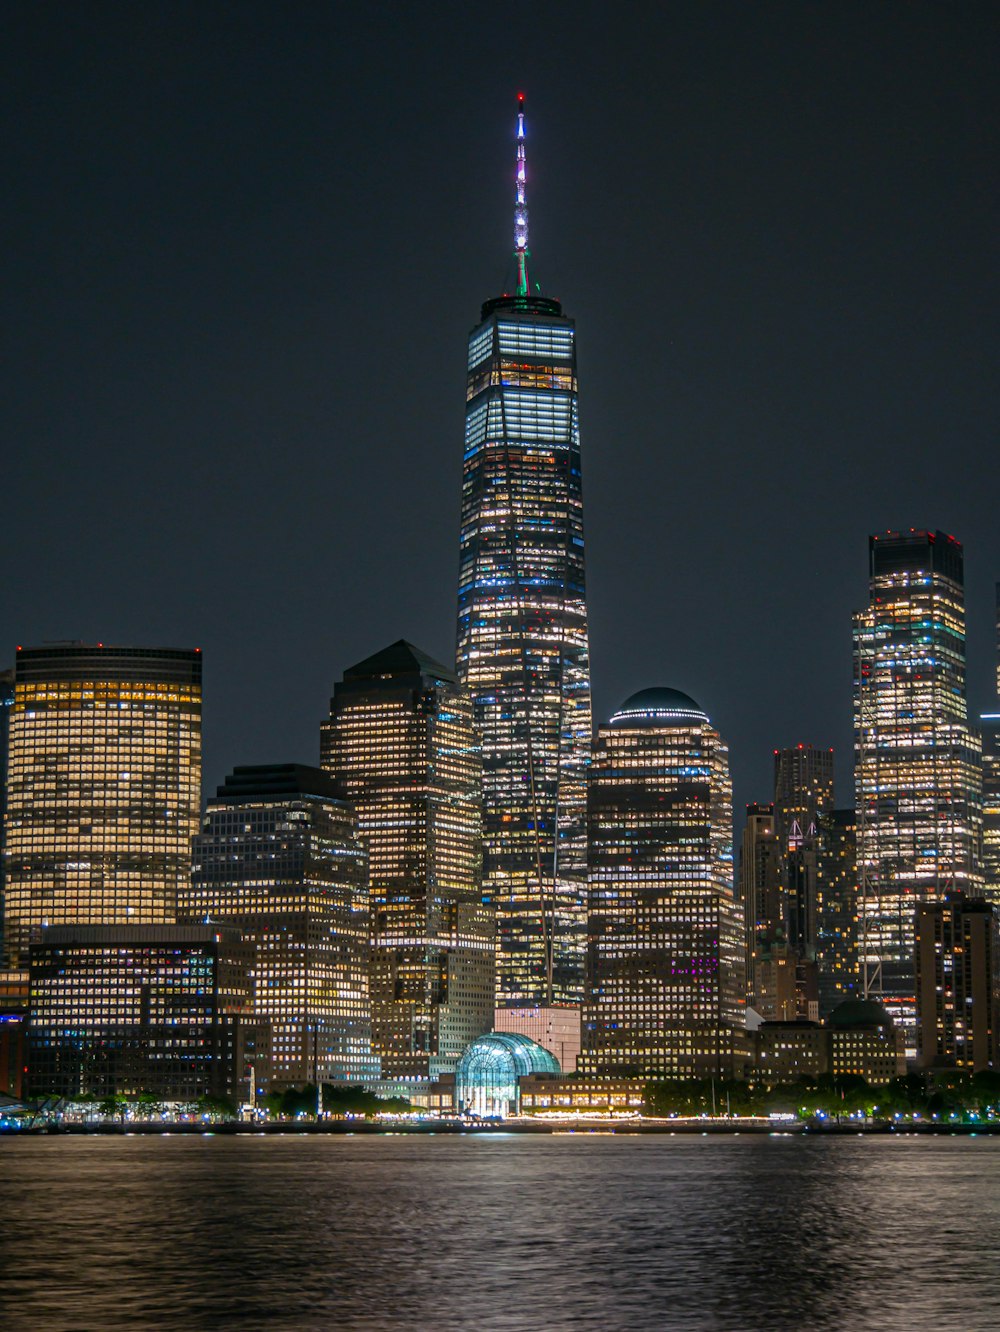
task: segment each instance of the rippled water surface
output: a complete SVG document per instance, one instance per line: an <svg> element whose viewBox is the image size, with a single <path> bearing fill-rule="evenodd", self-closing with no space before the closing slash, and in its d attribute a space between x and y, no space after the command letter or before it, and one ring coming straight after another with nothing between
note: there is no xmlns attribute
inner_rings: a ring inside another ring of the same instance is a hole
<svg viewBox="0 0 1000 1332"><path fill-rule="evenodd" d="M0 1327L9 1332L25 1329L159 1328L764 1329L922 1329L975 1331L1000 1327L1000 1138L619 1137L565 1136L0 1139Z"/></svg>

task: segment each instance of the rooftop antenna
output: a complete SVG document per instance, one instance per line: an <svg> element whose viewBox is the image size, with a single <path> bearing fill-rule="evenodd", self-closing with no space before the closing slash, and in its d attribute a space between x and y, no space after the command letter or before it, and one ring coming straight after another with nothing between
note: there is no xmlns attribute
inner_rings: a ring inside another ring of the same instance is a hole
<svg viewBox="0 0 1000 1332"><path fill-rule="evenodd" d="M517 117L516 186L515 207L515 257L517 264L517 296L527 296L529 292L527 269L528 245L528 211L526 203L526 173L524 111L525 98L523 93L519 93L517 99L518 106Z"/></svg>

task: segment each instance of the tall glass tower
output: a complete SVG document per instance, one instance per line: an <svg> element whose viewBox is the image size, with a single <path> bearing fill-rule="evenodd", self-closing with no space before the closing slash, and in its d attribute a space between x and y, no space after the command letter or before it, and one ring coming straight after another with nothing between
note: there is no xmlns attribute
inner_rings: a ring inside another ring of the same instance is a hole
<svg viewBox="0 0 1000 1332"><path fill-rule="evenodd" d="M860 961L864 993L879 1000L905 1032L908 1058L916 1055L915 921L918 906L956 889L977 893L982 883L978 857L981 834L981 741L967 718L963 549L955 538L944 533L910 530L870 538L870 605L855 617L854 636L857 838L860 883Z"/></svg>
<svg viewBox="0 0 1000 1332"><path fill-rule="evenodd" d="M482 740L484 771L484 891L495 911L497 927L497 1002L499 1006L574 1004L582 999L586 925L586 772L590 753L591 715L576 362L575 328L557 300L543 297L529 279L523 95L517 113L515 193L515 290L487 301L469 340L458 612L457 670L473 699L474 719Z"/></svg>

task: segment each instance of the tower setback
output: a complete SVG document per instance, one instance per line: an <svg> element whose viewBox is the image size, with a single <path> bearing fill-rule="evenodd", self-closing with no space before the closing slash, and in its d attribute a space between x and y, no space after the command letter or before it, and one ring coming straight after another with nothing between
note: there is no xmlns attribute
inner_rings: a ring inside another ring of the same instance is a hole
<svg viewBox="0 0 1000 1332"><path fill-rule="evenodd" d="M469 339L458 607L457 664L459 678L469 691L483 755L484 891L497 916L497 1006L576 1004L581 1000L585 941L586 837L586 772L590 751L591 709L576 362L576 328L557 300L542 296L529 280L523 96L518 107L515 189L515 291L487 301Z"/></svg>

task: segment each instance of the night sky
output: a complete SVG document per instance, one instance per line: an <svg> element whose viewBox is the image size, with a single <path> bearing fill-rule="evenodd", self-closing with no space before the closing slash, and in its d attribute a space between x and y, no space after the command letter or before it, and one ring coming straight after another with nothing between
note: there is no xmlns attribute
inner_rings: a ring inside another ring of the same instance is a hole
<svg viewBox="0 0 1000 1332"><path fill-rule="evenodd" d="M510 268L515 92L526 91L533 277L577 320L595 720L640 688L663 683L692 693L730 741L738 804L770 795L772 748L804 741L837 748L840 802L850 803L851 612L866 602L868 533L892 527L943 527L966 544L972 709L991 706L993 584L1000 576L997 473L999 5L960 3L433 4L154 4L6 4L3 23L3 566L2 659L12 664L15 644L69 639L204 649L206 788L237 763L318 760L318 726L342 669L403 635L446 662L453 661L466 335Z"/></svg>

